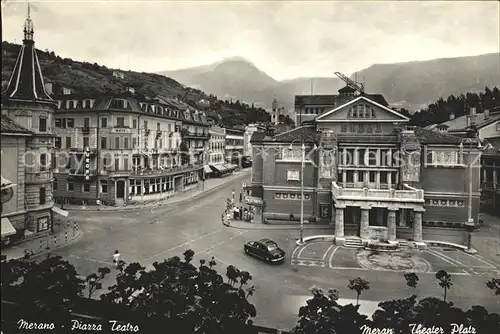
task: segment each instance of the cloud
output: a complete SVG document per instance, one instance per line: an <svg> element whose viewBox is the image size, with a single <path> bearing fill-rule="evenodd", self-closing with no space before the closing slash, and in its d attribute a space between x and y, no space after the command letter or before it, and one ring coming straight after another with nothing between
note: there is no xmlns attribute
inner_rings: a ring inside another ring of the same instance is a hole
<svg viewBox="0 0 500 334"><path fill-rule="evenodd" d="M499 2L383 2L379 1L365 2L307 2L220 2L202 1L182 2L174 1L162 2L110 1L39 1L33 4L32 17L35 24L35 37L38 48L53 50L62 56L104 64L109 67L129 67L141 71L156 71L195 66L217 61L222 57L241 56L250 60L270 75L278 79L299 76L330 76L334 70L350 73L375 63L386 63L468 55L499 51ZM10 0L3 8L3 39L20 42L22 38L22 26L26 13L26 3Z"/></svg>

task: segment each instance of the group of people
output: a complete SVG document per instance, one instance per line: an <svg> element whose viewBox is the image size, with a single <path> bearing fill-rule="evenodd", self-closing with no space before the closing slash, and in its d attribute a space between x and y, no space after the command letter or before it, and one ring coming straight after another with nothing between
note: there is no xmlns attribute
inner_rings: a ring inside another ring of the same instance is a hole
<svg viewBox="0 0 500 334"><path fill-rule="evenodd" d="M251 221L252 217L252 214L250 209L242 205L245 199L245 195L243 191L245 184L242 184L242 190L239 194L239 208L236 204L236 193L233 187L232 194L232 198L226 200L227 203L226 208L222 215L221 219L223 224L229 225L231 219L238 220L242 220Z"/></svg>

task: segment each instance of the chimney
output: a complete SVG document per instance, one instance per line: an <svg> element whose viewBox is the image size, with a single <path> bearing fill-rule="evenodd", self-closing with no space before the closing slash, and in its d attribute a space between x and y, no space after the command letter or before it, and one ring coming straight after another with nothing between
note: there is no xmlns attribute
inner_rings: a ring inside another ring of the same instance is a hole
<svg viewBox="0 0 500 334"><path fill-rule="evenodd" d="M484 118L485 120L489 119L490 114L490 110L489 109L485 109L484 112Z"/></svg>
<svg viewBox="0 0 500 334"><path fill-rule="evenodd" d="M453 111L451 114L450 112L449 119L450 120L456 119L455 118L455 114Z"/></svg>

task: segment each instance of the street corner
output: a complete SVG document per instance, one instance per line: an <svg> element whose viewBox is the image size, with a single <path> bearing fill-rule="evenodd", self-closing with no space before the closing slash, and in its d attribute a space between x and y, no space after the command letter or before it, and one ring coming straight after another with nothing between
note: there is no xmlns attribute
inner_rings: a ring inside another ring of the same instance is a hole
<svg viewBox="0 0 500 334"><path fill-rule="evenodd" d="M487 276L500 274L500 266L497 264L485 259L479 254L470 254L458 249L448 249L436 247L429 248L422 252L421 256L431 265L431 271L436 272L440 270L445 270L451 274L460 275L485 275Z"/></svg>
<svg viewBox="0 0 500 334"><path fill-rule="evenodd" d="M336 246L330 241L311 241L304 244L298 245L295 248L292 253L291 260L292 265L304 266L323 267L328 267L328 261L327 263L328 256L331 252Z"/></svg>

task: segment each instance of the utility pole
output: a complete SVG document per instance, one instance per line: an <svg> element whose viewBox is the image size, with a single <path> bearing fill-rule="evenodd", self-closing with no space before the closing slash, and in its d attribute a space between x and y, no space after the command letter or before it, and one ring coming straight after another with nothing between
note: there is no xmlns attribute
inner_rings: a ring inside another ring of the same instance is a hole
<svg viewBox="0 0 500 334"><path fill-rule="evenodd" d="M96 138L96 157L97 161L96 162L96 200L97 208L99 211L100 207L100 139L99 135L100 119L100 115L98 111L97 113L97 117Z"/></svg>

